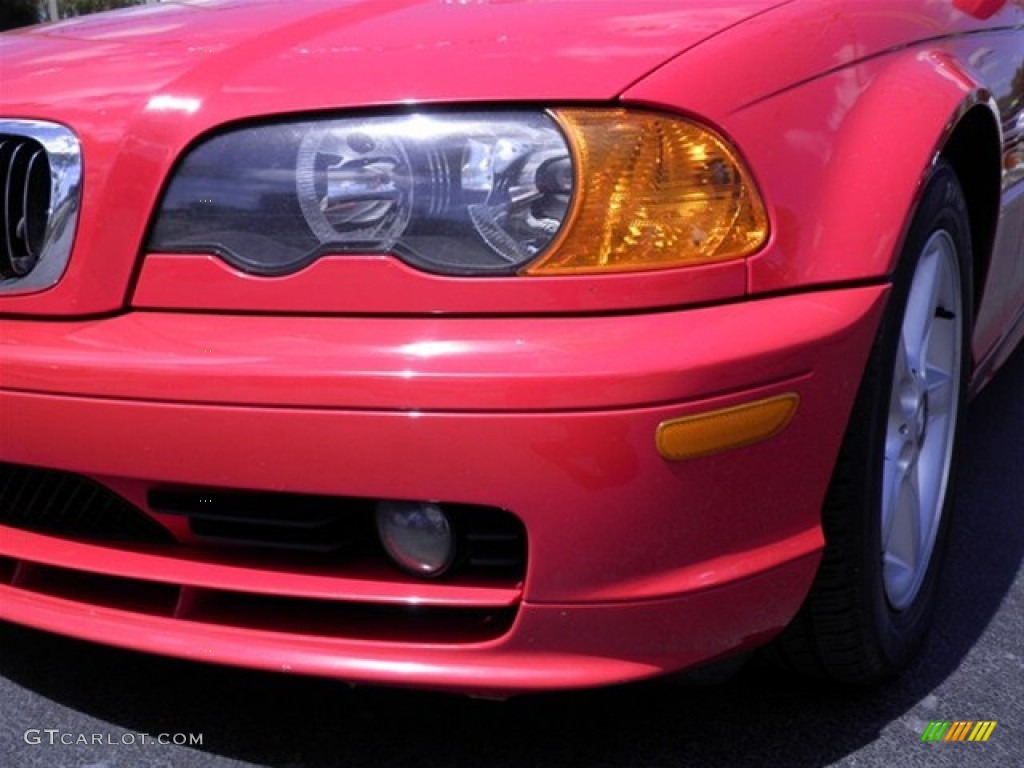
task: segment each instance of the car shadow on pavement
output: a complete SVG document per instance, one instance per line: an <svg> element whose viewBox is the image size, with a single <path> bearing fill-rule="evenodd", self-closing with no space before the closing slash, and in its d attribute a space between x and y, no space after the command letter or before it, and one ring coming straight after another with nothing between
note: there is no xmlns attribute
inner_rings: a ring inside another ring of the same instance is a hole
<svg viewBox="0 0 1024 768"><path fill-rule="evenodd" d="M968 443L958 496L958 515L934 630L921 660L898 680L878 690L837 692L754 664L724 686L697 689L650 683L597 691L527 696L498 704L456 696L367 688L351 689L330 681L298 678L155 658L82 643L0 624L0 673L28 695L52 700L52 711L4 708L8 735L30 728L65 727L72 717L113 732L203 733L200 752L173 747L154 748L122 764L226 765L235 760L275 766L473 766L711 766L828 765L876 741L884 729L905 728L908 742L920 739L908 715L957 669L985 632L1015 580L1024 555L1024 527L1019 520L1024 492L1024 473L1019 466L1024 416L1024 354L1023 348L971 407ZM1021 674L1017 660L1011 675Z"/></svg>

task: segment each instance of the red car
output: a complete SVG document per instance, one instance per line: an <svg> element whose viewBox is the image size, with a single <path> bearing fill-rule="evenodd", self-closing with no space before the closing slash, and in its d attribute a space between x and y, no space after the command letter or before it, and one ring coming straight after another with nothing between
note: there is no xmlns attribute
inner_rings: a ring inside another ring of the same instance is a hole
<svg viewBox="0 0 1024 768"><path fill-rule="evenodd" d="M178 657L346 679L493 695L618 683L694 667L768 645L795 668L839 681L877 682L907 666L925 636L946 541L965 400L981 388L1024 336L1024 3L1009 1L515 0L227 0L153 5L4 34L0 52L0 619L90 640Z"/></svg>

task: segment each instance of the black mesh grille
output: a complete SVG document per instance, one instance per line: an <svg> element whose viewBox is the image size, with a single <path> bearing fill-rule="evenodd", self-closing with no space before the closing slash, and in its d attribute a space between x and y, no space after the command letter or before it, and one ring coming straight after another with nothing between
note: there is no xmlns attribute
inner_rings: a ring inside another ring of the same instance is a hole
<svg viewBox="0 0 1024 768"><path fill-rule="evenodd" d="M102 485L83 477L64 472L0 463L0 524L40 532L93 539L138 542L173 543L171 535L150 517Z"/></svg>
<svg viewBox="0 0 1024 768"><path fill-rule="evenodd" d="M461 542L465 555L467 565L475 570L509 574L522 577L525 571L526 551L526 536L524 528L519 519L502 510L486 507L462 506L458 515Z"/></svg>
<svg viewBox="0 0 1024 768"><path fill-rule="evenodd" d="M351 550L363 536L358 529L373 505L363 500L298 494L249 492L214 489L161 489L153 489L148 496L149 507L156 513L187 516L193 534L208 541L257 546L276 549L329 553Z"/></svg>
<svg viewBox="0 0 1024 768"><path fill-rule="evenodd" d="M0 133L0 278L20 277L28 274L36 264L43 249L51 207L51 172L47 153L42 144L31 138Z"/></svg>

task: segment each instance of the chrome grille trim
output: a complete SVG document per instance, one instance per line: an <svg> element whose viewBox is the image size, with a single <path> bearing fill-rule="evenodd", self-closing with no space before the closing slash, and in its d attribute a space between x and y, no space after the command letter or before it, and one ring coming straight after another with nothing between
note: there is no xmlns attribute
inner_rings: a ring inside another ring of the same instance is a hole
<svg viewBox="0 0 1024 768"><path fill-rule="evenodd" d="M64 126L48 122L32 120L0 119L0 227L0 295L14 295L34 292L48 288L57 283L67 268L81 204L82 166L80 143L74 133ZM32 210L32 204L39 205L32 197L33 173L38 177L42 170L41 162L46 162L49 170L49 203L45 210ZM31 237L32 216L37 227L42 220L41 238ZM42 245L35 248L37 238Z"/></svg>

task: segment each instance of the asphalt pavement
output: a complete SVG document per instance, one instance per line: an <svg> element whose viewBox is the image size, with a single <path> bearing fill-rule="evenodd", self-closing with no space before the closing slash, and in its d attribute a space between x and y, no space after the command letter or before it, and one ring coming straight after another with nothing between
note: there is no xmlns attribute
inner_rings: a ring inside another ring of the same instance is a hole
<svg viewBox="0 0 1024 768"><path fill-rule="evenodd" d="M708 688L645 684L600 691L522 697L506 702L477 701L456 696L367 688L351 689L333 682L238 670L139 655L0 624L0 768L135 768L141 766L372 766L376 768L454 768L604 766L730 766L885 766L1024 767L1024 410L1024 348L970 408L968 449L959 487L954 534L935 626L922 659L898 680L874 691L833 691L754 664L725 685ZM987 720L999 723L986 743L921 743L921 733L932 720ZM154 742L163 741L185 740L183 747Z"/></svg>

